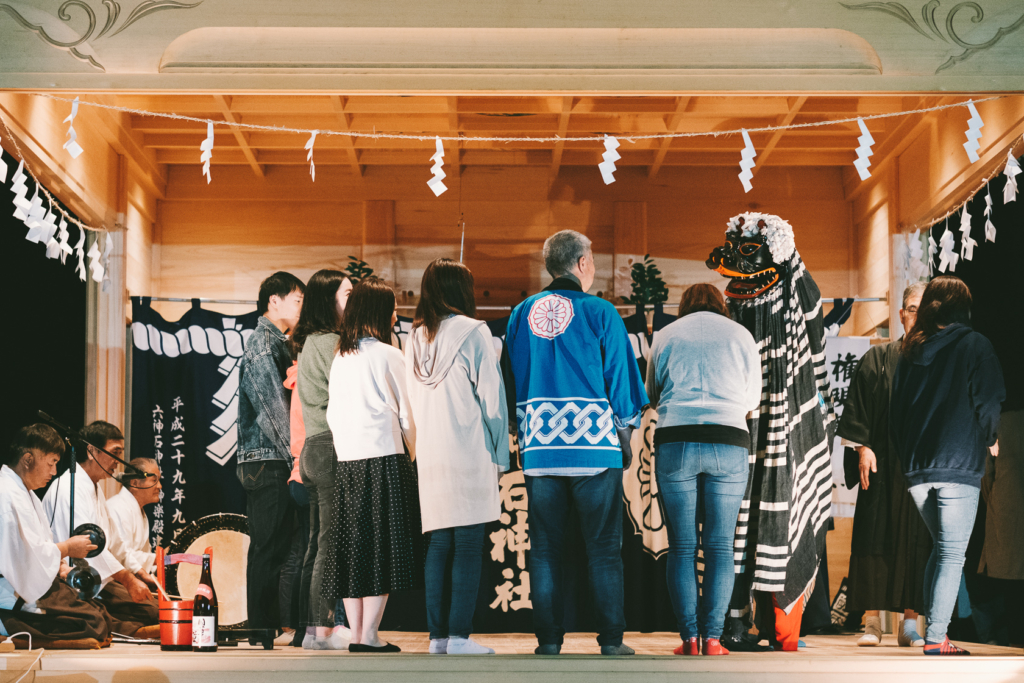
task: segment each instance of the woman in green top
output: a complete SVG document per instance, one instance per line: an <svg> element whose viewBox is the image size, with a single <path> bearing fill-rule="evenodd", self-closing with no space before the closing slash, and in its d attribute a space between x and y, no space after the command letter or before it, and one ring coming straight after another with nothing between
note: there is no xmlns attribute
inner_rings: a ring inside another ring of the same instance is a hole
<svg viewBox="0 0 1024 683"><path fill-rule="evenodd" d="M309 281L300 318L291 338L293 355L298 357L297 391L301 405L306 438L299 461L300 474L309 496L310 508L310 539L305 558L299 591L309 598L308 624L303 642L303 649L321 649L342 650L348 647L348 631L344 628L333 629L331 614L334 602L323 597L324 560L327 556L334 499L336 460L331 432L326 419L328 399L328 381L338 339L337 333L352 284L341 271L324 269L314 274Z"/></svg>

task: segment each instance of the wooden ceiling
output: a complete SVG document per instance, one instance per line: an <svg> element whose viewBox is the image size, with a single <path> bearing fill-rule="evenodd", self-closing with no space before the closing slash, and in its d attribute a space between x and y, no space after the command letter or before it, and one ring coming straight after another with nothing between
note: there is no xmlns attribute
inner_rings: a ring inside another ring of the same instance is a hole
<svg viewBox="0 0 1024 683"><path fill-rule="evenodd" d="M554 177L562 167L597 165L604 149L600 141L543 143L533 142L475 142L472 137L587 136L606 134L620 138L621 167L645 167L651 179L665 166L737 166L742 140L736 136L628 141L630 135L682 132L709 132L825 121L901 111L933 105L939 98L910 96L581 96L447 96L221 95L146 95L116 95L106 101L139 110L172 113L232 122L296 128L405 133L465 137L456 150L446 142L445 171L452 174L467 166L547 166ZM859 130L856 122L818 128L750 134L758 153L755 171L766 166L849 166L855 157ZM428 166L434 141L388 140L363 137L318 136L313 157L317 166L342 166L361 176L367 166ZM212 165L248 165L256 175L264 175L268 166L307 166L304 135L216 127ZM157 164L200 166L200 144L207 134L203 124L132 114L129 132L142 147L153 151ZM903 117L866 121L879 149L899 126Z"/></svg>

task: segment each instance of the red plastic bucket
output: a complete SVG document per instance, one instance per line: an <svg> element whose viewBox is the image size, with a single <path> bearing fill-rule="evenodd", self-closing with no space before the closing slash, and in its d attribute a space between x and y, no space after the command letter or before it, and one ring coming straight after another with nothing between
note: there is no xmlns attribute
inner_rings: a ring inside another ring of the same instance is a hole
<svg viewBox="0 0 1024 683"><path fill-rule="evenodd" d="M192 651L192 629L193 601L189 600L171 601L160 600L159 605L161 650L168 651Z"/></svg>

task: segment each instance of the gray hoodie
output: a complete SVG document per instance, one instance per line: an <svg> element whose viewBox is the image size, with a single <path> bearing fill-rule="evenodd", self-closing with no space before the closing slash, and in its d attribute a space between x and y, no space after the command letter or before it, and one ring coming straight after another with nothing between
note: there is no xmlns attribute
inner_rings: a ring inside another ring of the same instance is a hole
<svg viewBox="0 0 1024 683"><path fill-rule="evenodd" d="M413 330L406 346L406 383L413 419L417 426L416 439L417 466L423 531L484 523L496 520L501 513L498 492L498 473L509 468L509 439L507 410L503 381L489 331L485 323L458 314L442 321L434 340L428 344L424 327Z"/></svg>

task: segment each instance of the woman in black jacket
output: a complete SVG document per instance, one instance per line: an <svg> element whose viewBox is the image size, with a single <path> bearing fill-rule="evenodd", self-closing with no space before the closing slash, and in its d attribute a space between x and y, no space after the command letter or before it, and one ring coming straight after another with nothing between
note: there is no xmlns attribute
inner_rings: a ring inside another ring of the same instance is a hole
<svg viewBox="0 0 1024 683"><path fill-rule="evenodd" d="M965 554L975 519L986 455L998 456L997 434L1001 404L1006 397L1001 368L989 339L969 328L971 297L968 287L958 278L942 275L931 282L924 292L915 326L905 339L894 379L889 416L893 440L909 485L909 490L935 543L924 576L924 604L927 620L924 653L931 655L965 655L970 653L949 643L946 633L959 587Z"/></svg>

